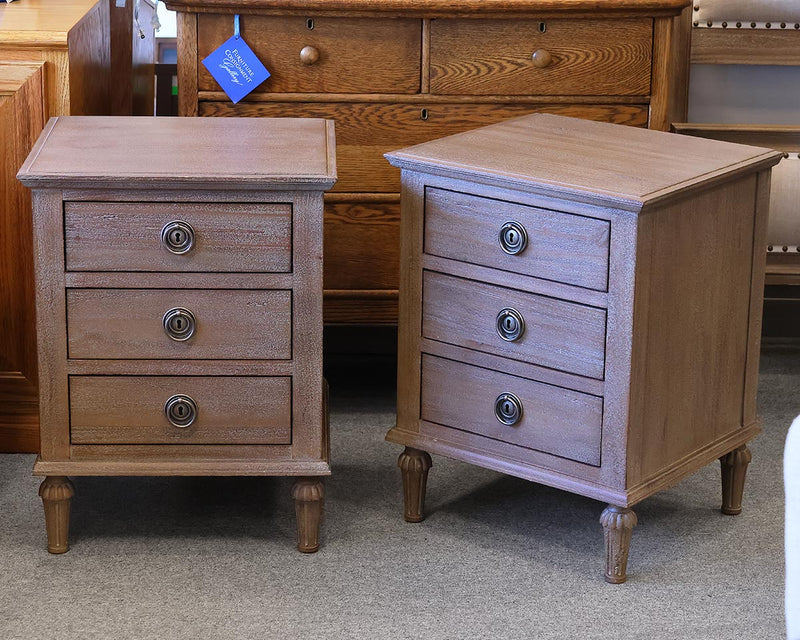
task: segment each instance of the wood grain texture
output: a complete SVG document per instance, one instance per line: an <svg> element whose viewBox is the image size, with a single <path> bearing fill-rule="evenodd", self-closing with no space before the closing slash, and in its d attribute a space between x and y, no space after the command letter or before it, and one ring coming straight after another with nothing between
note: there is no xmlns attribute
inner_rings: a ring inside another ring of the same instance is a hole
<svg viewBox="0 0 800 640"><path fill-rule="evenodd" d="M110 63L112 83L110 89L110 109L112 115L154 115L154 89L155 33L151 25L154 9L151 0L140 1L138 5L138 28L134 26L134 2L127 3L119 8L114 0L108 0L110 16ZM140 29L144 37L140 37Z"/></svg>
<svg viewBox="0 0 800 640"><path fill-rule="evenodd" d="M176 15L178 42L178 50L177 54L178 64L178 112L180 116L194 117L198 115L198 99L197 95L198 85L198 19L196 14L181 12Z"/></svg>
<svg viewBox="0 0 800 640"><path fill-rule="evenodd" d="M292 359L292 291L285 291L89 289L68 289L67 294L67 321L69 329L69 358L112 359ZM197 320L194 334L186 341L178 342L168 336L162 323L163 315L172 308L185 308L192 312Z"/></svg>
<svg viewBox="0 0 800 640"><path fill-rule="evenodd" d="M1 372L0 377L0 453L36 453L39 449L38 389L20 374L13 372Z"/></svg>
<svg viewBox="0 0 800 640"><path fill-rule="evenodd" d="M194 377L72 376L69 383L70 395L71 444L291 444L291 377ZM165 402L175 394L188 395L197 404L197 417L191 425L181 428L173 426L165 416Z"/></svg>
<svg viewBox="0 0 800 640"><path fill-rule="evenodd" d="M314 553L318 551L320 546L320 531L323 513L324 487L322 480L315 478L298 478L295 482L291 492L295 505L297 524L297 549L302 553Z"/></svg>
<svg viewBox="0 0 800 640"><path fill-rule="evenodd" d="M653 65L651 83L651 91L653 99L650 106L649 127L657 130L666 131L670 130L670 92L673 88L670 83L673 76L671 67L673 63L671 53L675 48L674 38L676 34L674 30L674 20L667 18L660 18L653 21Z"/></svg>
<svg viewBox="0 0 800 640"><path fill-rule="evenodd" d="M66 270L83 271L278 272L291 272L291 206L287 204L167 204L83 203L67 202L65 208ZM161 237L163 227L174 220L188 223L195 233L192 250L184 254L171 253L163 244Z"/></svg>
<svg viewBox="0 0 800 640"><path fill-rule="evenodd" d="M85 115L103 115L111 113L111 86L114 79L111 74L111 49L110 0L100 0L92 11L74 28L70 32L68 37L69 57L69 90L70 96L69 111L55 112L51 111L51 115L59 114L80 116Z"/></svg>
<svg viewBox="0 0 800 640"><path fill-rule="evenodd" d="M649 95L653 29L651 20L644 19L634 20L550 20L546 22L545 33L541 33L540 20L442 20L434 20L431 25L431 92L442 94L510 95L535 93L545 95ZM539 68L531 58L535 50L545 50L553 61L544 68Z"/></svg>
<svg viewBox="0 0 800 640"><path fill-rule="evenodd" d="M398 458L398 466L401 471L403 485L404 503L403 515L406 522L421 522L425 516L425 500L427 479L428 473L432 465L431 457L427 452L418 450L407 446Z"/></svg>
<svg viewBox="0 0 800 640"><path fill-rule="evenodd" d="M69 551L68 536L69 532L71 500L75 493L74 486L68 478L63 476L47 476L40 486L39 493L43 503L48 543L47 548L51 554L61 554Z"/></svg>
<svg viewBox="0 0 800 640"><path fill-rule="evenodd" d="M255 90L264 92L416 93L420 92L420 51L421 21L413 19L378 20L359 18L314 18L313 29L309 29L305 17L274 17L246 15L241 18L241 36L272 75ZM232 21L230 15L199 14L198 19L198 58L200 62L232 36ZM219 86L204 65L200 64L198 82L199 90L219 90ZM319 53L319 59L314 64L303 64L299 53L305 46L313 46Z"/></svg>
<svg viewBox="0 0 800 640"><path fill-rule="evenodd" d="M793 29L780 30L776 29L765 30L761 29L703 29L692 29L691 63L698 64L786 65L800 65L800 33Z"/></svg>

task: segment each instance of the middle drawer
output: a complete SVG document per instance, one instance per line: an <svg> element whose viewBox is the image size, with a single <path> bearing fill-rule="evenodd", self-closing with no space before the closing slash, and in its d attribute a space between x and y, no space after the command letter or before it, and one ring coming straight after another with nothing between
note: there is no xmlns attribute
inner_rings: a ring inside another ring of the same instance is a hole
<svg viewBox="0 0 800 640"><path fill-rule="evenodd" d="M75 359L291 359L291 291L285 290L67 289L68 357Z"/></svg>

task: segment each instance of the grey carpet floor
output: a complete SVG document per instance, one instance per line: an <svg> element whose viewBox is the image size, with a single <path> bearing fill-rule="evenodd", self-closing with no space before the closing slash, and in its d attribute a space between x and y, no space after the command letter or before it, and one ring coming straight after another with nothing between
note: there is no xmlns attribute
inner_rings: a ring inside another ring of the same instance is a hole
<svg viewBox="0 0 800 640"><path fill-rule="evenodd" d="M504 639L783 639L783 532L782 449L787 427L800 409L800 348L774 345L764 348L759 399L765 430L753 444L742 516L720 515L719 464L710 465L677 486L640 503L629 563L629 583L616 587L602 582L602 532L598 523L602 503L435 456L429 480L427 521L414 525L402 522L397 447L382 441L394 418L394 394L390 383L333 381L331 427L334 474L328 482L323 547L317 555L301 555L294 550L294 519L287 478L77 478L72 520L71 552L53 557L46 552L37 480L30 475L33 456L0 455L0 640L353 638Z"/></svg>

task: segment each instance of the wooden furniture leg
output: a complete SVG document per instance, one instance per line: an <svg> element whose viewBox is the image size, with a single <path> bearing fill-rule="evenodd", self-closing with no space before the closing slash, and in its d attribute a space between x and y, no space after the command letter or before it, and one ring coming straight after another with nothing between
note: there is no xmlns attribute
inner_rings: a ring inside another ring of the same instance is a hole
<svg viewBox="0 0 800 640"><path fill-rule="evenodd" d="M629 508L610 505L601 513L600 522L604 529L604 535L606 550L606 560L605 581L614 584L624 583L627 578L626 572L629 550L633 527L635 527L638 521L635 512Z"/></svg>
<svg viewBox="0 0 800 640"><path fill-rule="evenodd" d="M424 505L428 472L432 465L431 457L427 452L409 447L406 447L398 459L398 466L401 471L404 496L404 519L408 522L420 522L425 518Z"/></svg>
<svg viewBox="0 0 800 640"><path fill-rule="evenodd" d="M65 553L69 548L68 541L70 508L71 500L75 493L73 483L65 476L47 476L40 486L39 494L42 499L44 510L49 552L55 554Z"/></svg>
<svg viewBox="0 0 800 640"><path fill-rule="evenodd" d="M721 513L728 515L739 515L742 510L742 498L747 468L752 458L752 454L747 446L743 445L720 458L722 483L722 500Z"/></svg>
<svg viewBox="0 0 800 640"><path fill-rule="evenodd" d="M304 553L314 553L319 550L320 542L320 527L323 511L324 485L321 479L314 477L302 477L297 479L293 486L292 495L295 503L297 522L298 543L297 550Z"/></svg>

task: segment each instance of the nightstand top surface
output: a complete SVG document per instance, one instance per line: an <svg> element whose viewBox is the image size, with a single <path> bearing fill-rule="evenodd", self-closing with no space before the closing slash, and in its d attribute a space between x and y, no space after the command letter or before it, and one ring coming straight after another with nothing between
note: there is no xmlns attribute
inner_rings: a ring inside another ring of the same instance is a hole
<svg viewBox="0 0 800 640"><path fill-rule="evenodd" d="M333 121L307 118L213 118L62 116L50 120L17 176L28 187L164 188L267 189L287 188L328 189L336 181L335 144Z"/></svg>
<svg viewBox="0 0 800 640"><path fill-rule="evenodd" d="M533 114L399 150L385 155L391 163L402 168L523 189L527 188L636 211L648 204L663 200L691 188L772 166L780 160L781 153L763 148L696 138L663 132L546 114Z"/></svg>

